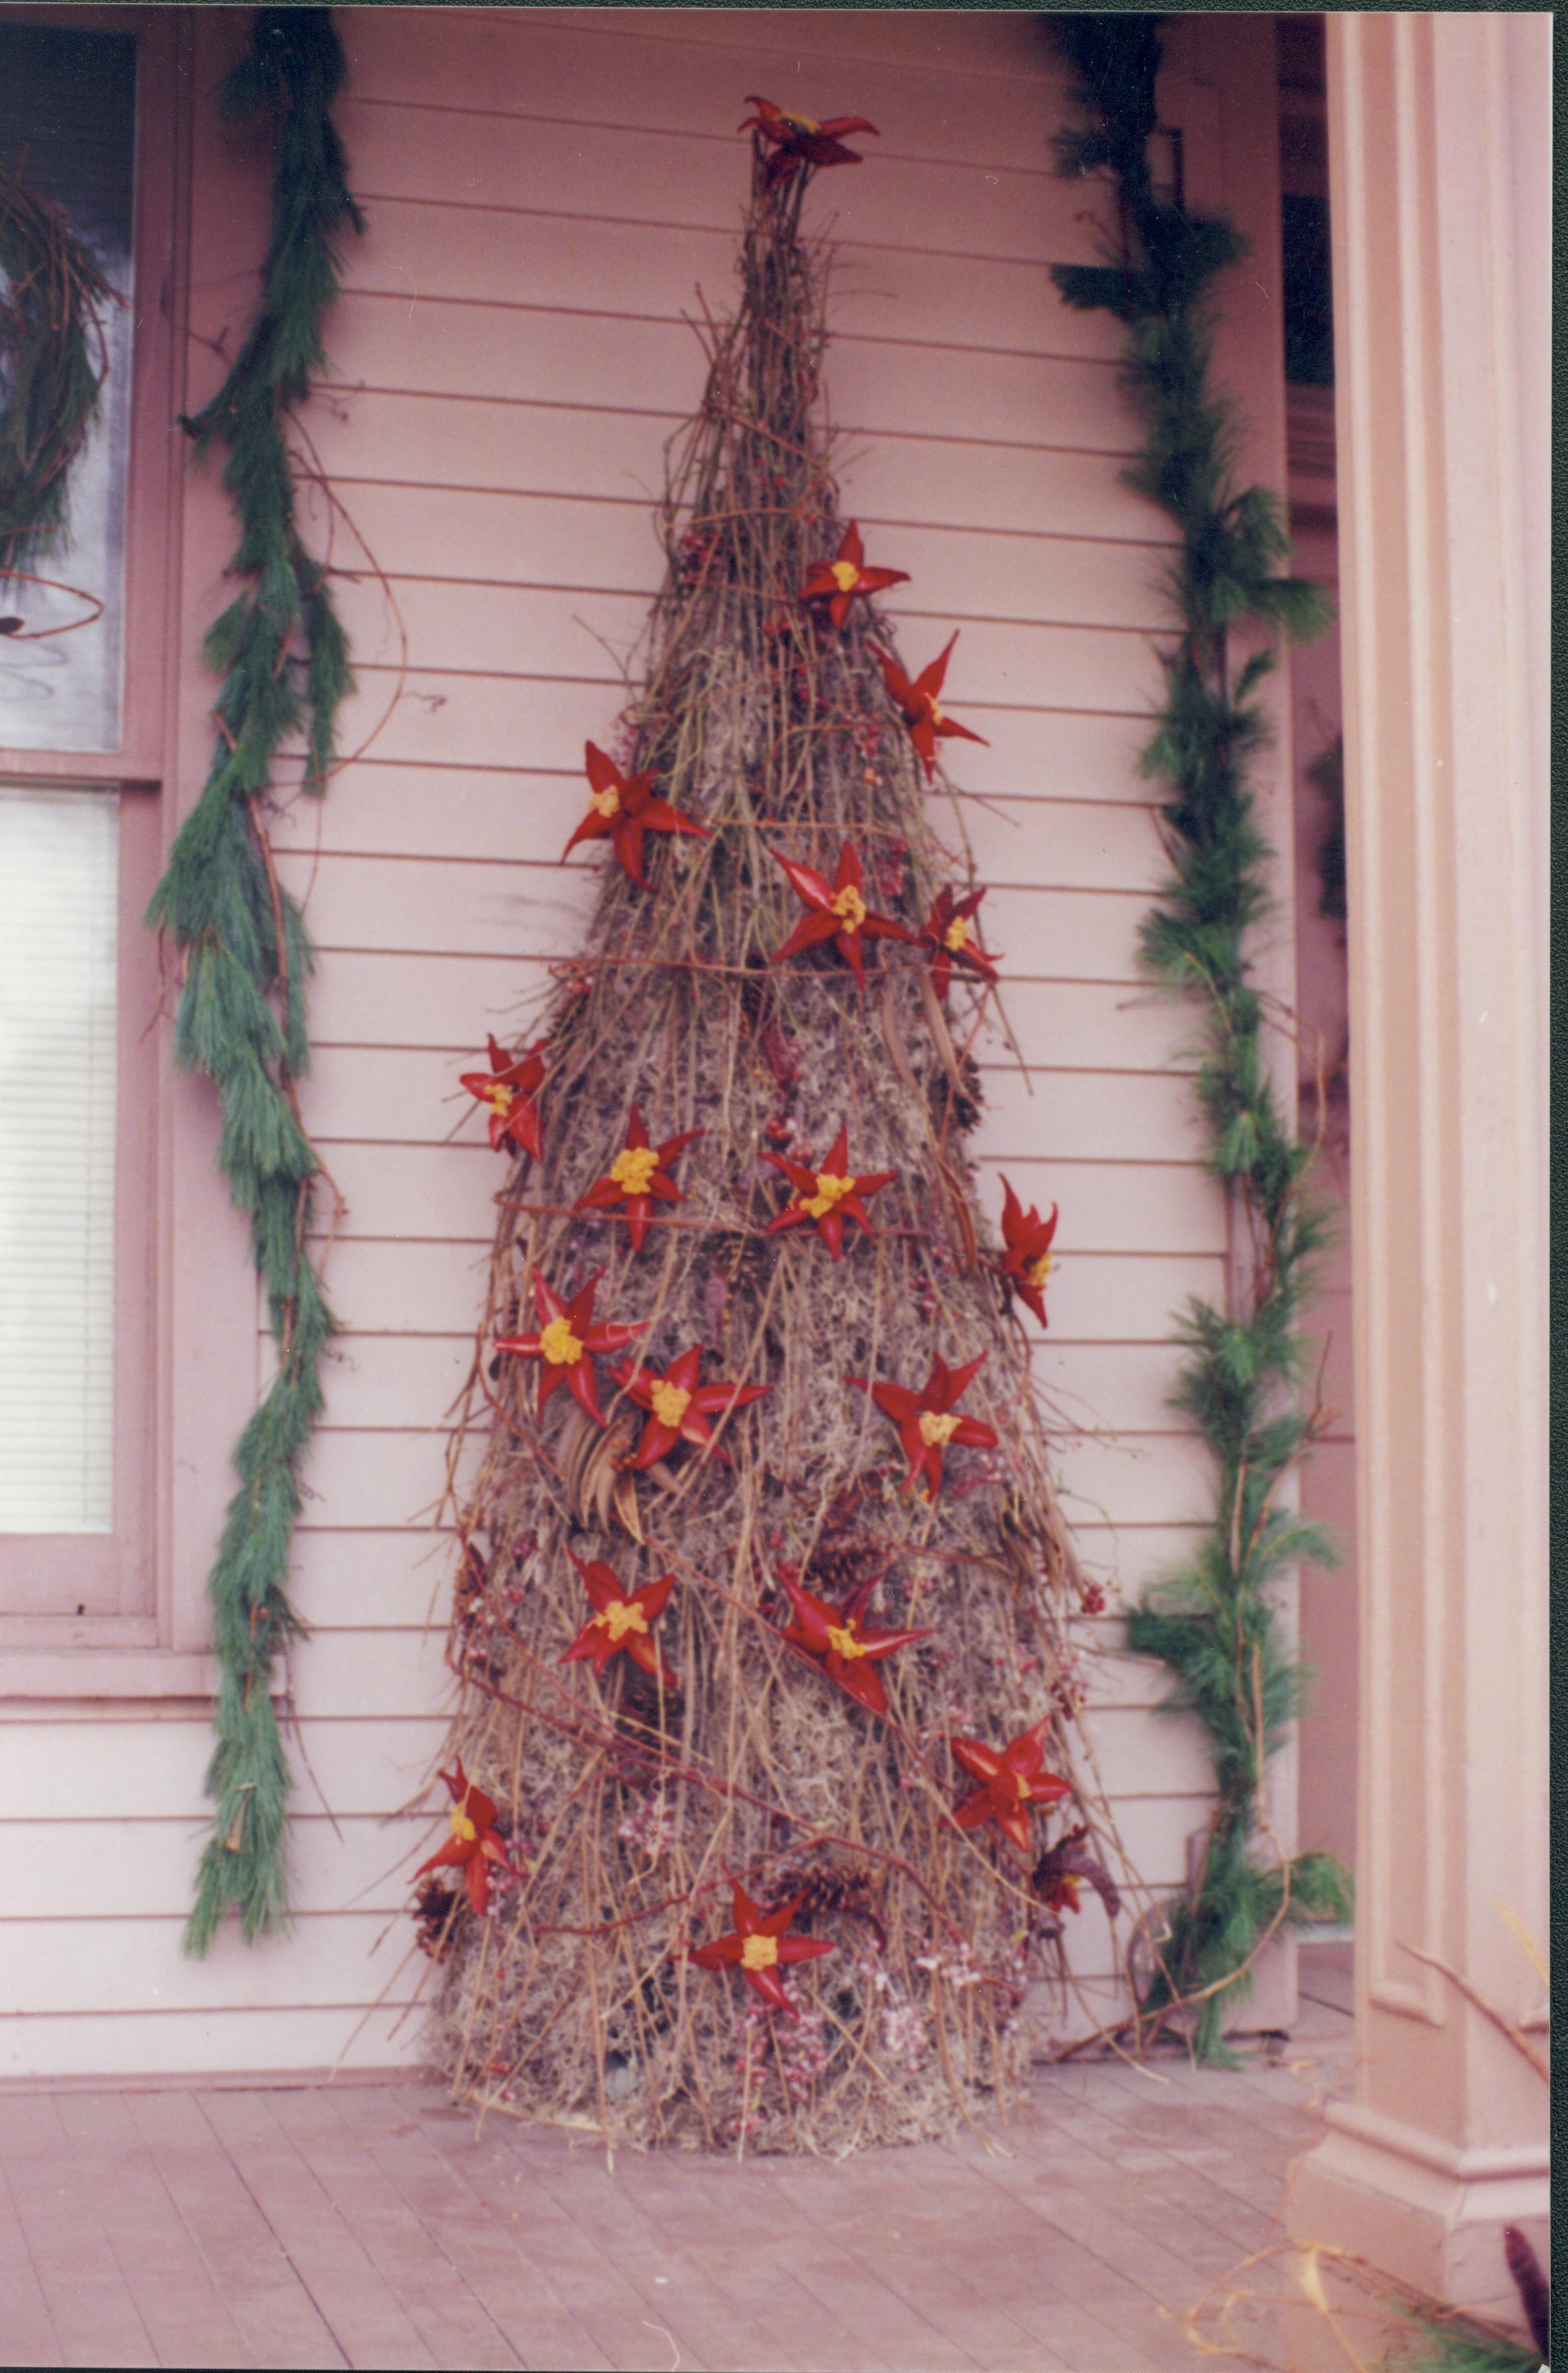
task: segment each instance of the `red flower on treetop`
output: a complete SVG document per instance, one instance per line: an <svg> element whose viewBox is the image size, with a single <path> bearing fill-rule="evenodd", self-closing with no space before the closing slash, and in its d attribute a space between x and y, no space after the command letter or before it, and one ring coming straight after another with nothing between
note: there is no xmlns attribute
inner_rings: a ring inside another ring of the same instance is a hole
<svg viewBox="0 0 1568 2373"><path fill-rule="evenodd" d="M1071 1794L1070 1783L1043 1770L1046 1736L1050 1724L1048 1716L1012 1741L1000 1752L968 1738L954 1737L949 1741L955 1761L982 1785L954 1808L954 1818L961 1828L975 1829L992 1819L1011 1841L1026 1852L1029 1846L1029 1810L1047 1806Z"/></svg>
<svg viewBox="0 0 1568 2373"><path fill-rule="evenodd" d="M641 1669L671 1689L676 1686L676 1676L653 1645L650 1628L670 1597L674 1577L668 1573L631 1592L625 1592L610 1566L599 1560L585 1563L568 1550L595 1609L559 1662L591 1658L596 1677L602 1677L606 1664L624 1650Z"/></svg>
<svg viewBox="0 0 1568 2373"><path fill-rule="evenodd" d="M451 1772L439 1772L454 1800L451 1809L451 1837L413 1876L415 1880L439 1866L462 1868L470 1903L476 1915L483 1916L488 1907L488 1864L519 1880L526 1876L526 1870L513 1866L508 1859L505 1842L495 1829L497 1804L468 1781L460 1758Z"/></svg>
<svg viewBox="0 0 1568 2373"><path fill-rule="evenodd" d="M768 1394L770 1385L720 1384L700 1385L697 1380L703 1346L696 1344L676 1357L663 1376L639 1364L620 1363L611 1373L638 1406L651 1413L636 1453L626 1463L632 1469L644 1470L667 1455L682 1439L701 1449L714 1441L708 1417L736 1409ZM715 1443L712 1455L722 1459L726 1454Z"/></svg>
<svg viewBox="0 0 1568 2373"><path fill-rule="evenodd" d="M955 1415L954 1407L989 1355L985 1353L951 1371L940 1357L935 1357L930 1377L919 1394L895 1385L851 1376L847 1382L869 1392L876 1406L896 1425L909 1463L909 1484L923 1479L933 1500L942 1487L943 1449L951 1442L972 1447L995 1448L999 1442L995 1431L985 1422Z"/></svg>
<svg viewBox="0 0 1568 2373"><path fill-rule="evenodd" d="M842 848L835 879L831 884L816 870L773 852L808 911L771 959L776 964L802 950L832 941L864 991L866 984L860 940L880 937L914 944L916 936L897 922L869 911L863 894L863 867L859 854L848 841Z"/></svg>
<svg viewBox="0 0 1568 2373"><path fill-rule="evenodd" d="M680 1133L654 1148L650 1145L639 1108L632 1105L624 1148L612 1163L608 1175L592 1186L575 1204L576 1210L601 1210L624 1200L633 1252L640 1253L646 1237L651 1198L675 1203L685 1199L665 1174L668 1165L691 1142L704 1133L699 1129Z"/></svg>
<svg viewBox="0 0 1568 2373"><path fill-rule="evenodd" d="M888 653L877 652L888 695L901 712L930 780L934 773L936 739L957 736L987 745L986 739L945 714L938 701L957 634L956 630L937 659L929 664L912 682Z"/></svg>
<svg viewBox="0 0 1568 2373"><path fill-rule="evenodd" d="M652 793L653 774L649 771L627 777L606 754L591 742L585 744L586 769L590 783L590 812L572 833L563 852L563 859L579 841L611 838L615 854L630 880L644 889L650 888L642 870L644 835L651 831L710 837L708 831Z"/></svg>
<svg viewBox="0 0 1568 2373"><path fill-rule="evenodd" d="M825 167L862 161L859 154L841 146L844 137L856 133L880 136L877 127L860 116L846 116L818 121L779 109L771 100L748 94L746 103L759 111L738 127L739 131L754 130L775 149L767 164L766 181L769 189L804 165Z"/></svg>
<svg viewBox="0 0 1568 2373"><path fill-rule="evenodd" d="M778 1578L795 1613L795 1621L782 1629L781 1636L819 1663L827 1675L872 1714L885 1715L888 1711L887 1692L874 1665L906 1645L934 1636L930 1629L871 1630L863 1627L863 1613L875 1579L860 1586L843 1609L836 1610L781 1572Z"/></svg>
<svg viewBox="0 0 1568 2373"><path fill-rule="evenodd" d="M542 1044L509 1058L492 1034L488 1038L489 1074L460 1074L460 1083L487 1108L490 1150L497 1150L509 1137L537 1159L542 1152L537 1093L546 1074Z"/></svg>
<svg viewBox="0 0 1568 2373"><path fill-rule="evenodd" d="M810 1220L814 1221L819 1233L836 1261L841 1255L845 1221L852 1219L867 1234L874 1233L861 1198L878 1191L898 1175L895 1171L857 1175L848 1172L847 1128L842 1128L821 1169L815 1169L766 1151L761 1158L780 1170L795 1191L796 1199L768 1223L766 1233L771 1234Z"/></svg>
<svg viewBox="0 0 1568 2373"><path fill-rule="evenodd" d="M951 885L942 887L936 899L919 937L933 951L932 977L939 997L946 1000L954 966L993 982L997 977L997 959L983 948L975 935L973 918L986 893L983 887L959 898Z"/></svg>
<svg viewBox="0 0 1568 2373"><path fill-rule="evenodd" d="M851 601L909 580L908 572L863 566L863 544L856 522L848 522L834 560L813 563L799 598L803 602L826 601L833 625L841 629L848 617Z"/></svg>
<svg viewBox="0 0 1568 2373"><path fill-rule="evenodd" d="M533 1292L542 1327L539 1333L497 1338L496 1350L542 1360L537 1405L541 1417L553 1394L564 1380L581 1409L602 1427L608 1423L598 1403L595 1375L589 1355L621 1350L651 1322L592 1324L592 1304L601 1270L596 1272L569 1302L564 1301L535 1269L532 1273Z"/></svg>
<svg viewBox="0 0 1568 2373"><path fill-rule="evenodd" d="M750 1984L770 2007L794 2014L777 1970L778 1967L825 1955L835 1949L829 1942L785 1934L803 1897L799 1894L776 1911L764 1915L737 1880L732 1879L734 1931L704 1945L688 1949L688 1958L705 1970L738 1966Z"/></svg>
<svg viewBox="0 0 1568 2373"><path fill-rule="evenodd" d="M1054 1202L1048 1220L1042 1220L1037 1208L1032 1205L1026 1214L1008 1181L1003 1177L1005 1198L1001 1222L1005 1250L999 1268L1010 1279L1017 1293L1045 1327L1048 1324L1043 1291L1052 1266L1050 1248L1058 1223L1058 1207Z"/></svg>

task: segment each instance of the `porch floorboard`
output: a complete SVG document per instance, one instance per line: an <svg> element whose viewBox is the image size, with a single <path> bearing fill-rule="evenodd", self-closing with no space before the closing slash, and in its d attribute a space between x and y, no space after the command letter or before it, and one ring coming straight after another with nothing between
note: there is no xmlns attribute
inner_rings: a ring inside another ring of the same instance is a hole
<svg viewBox="0 0 1568 2373"><path fill-rule="evenodd" d="M1014 2119L951 2142L828 2162L618 2155L613 2171L589 2139L457 2112L432 2083L260 2090L104 2088L0 2097L0 2363L10 2366L557 2368L568 2373L1166 2373L1202 2362L1181 2321L1209 2283L1279 2239L1285 2170L1320 2129L1316 2102L1345 2071L1351 2023L1338 2004L1310 1999L1282 2058L1228 2075L1161 2059L1148 2075L1112 2061L1041 2071Z"/></svg>

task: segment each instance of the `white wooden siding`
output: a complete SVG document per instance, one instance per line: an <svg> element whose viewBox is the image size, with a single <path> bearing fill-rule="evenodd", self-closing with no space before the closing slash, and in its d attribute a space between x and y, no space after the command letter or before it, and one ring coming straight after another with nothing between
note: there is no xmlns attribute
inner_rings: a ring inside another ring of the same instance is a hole
<svg viewBox="0 0 1568 2373"><path fill-rule="evenodd" d="M177 1950L205 1815L205 1708L48 1713L0 1735L3 1999L27 2013L0 2032L1 2072L307 2066L417 2056L420 2023L398 2013L426 1966L397 1908L427 1824L405 1813L445 1736L447 1547L429 1524L444 1466L443 1413L466 1368L500 1173L455 1081L490 1027L504 1028L581 925L591 866L556 862L579 803L582 741L606 737L623 696L606 649L632 644L660 572L649 517L666 438L701 393L695 292L724 308L747 148L731 134L750 88L821 111L862 110L883 127L861 168L823 178L809 204L841 240L829 392L844 434L844 506L914 581L889 602L912 662L963 626L948 687L955 711L990 737L953 760L978 857L1029 1081L994 1046L981 1147L989 1203L1000 1164L1023 1194L1063 1208L1041 1379L1061 1418L1060 1468L1086 1562L1129 1592L1188 1543L1207 1498L1205 1464L1165 1407L1172 1307L1222 1282L1223 1220L1195 1158L1188 1083L1169 1058L1182 1025L1140 987L1133 944L1163 863L1134 758L1153 688L1164 523L1117 480L1131 435L1115 386L1116 326L1059 305L1047 265L1094 255L1084 192L1049 170L1062 94L1033 18L1012 14L482 11L345 10L352 83L340 116L369 232L345 250L347 290L329 332L335 384L312 406L310 435L402 614L406 678L386 596L339 520L333 541L361 686L344 725L349 749L381 721L369 754L279 828L320 950L306 1116L348 1202L328 1280L344 1324L298 1552L298 1598L315 1637L296 1654L298 1927L249 1950L228 1934L203 1965ZM1150 1713L1159 1677L1111 1658L1093 1733L1132 1856L1151 1882L1176 1879L1206 1773L1195 1738ZM229 176L263 164L208 134L198 147L196 334L240 321L252 285L210 262ZM240 35L201 11L203 88ZM1084 1915L1077 1960L1091 1978L1108 1965L1098 1911ZM196 346L198 394L216 366Z"/></svg>

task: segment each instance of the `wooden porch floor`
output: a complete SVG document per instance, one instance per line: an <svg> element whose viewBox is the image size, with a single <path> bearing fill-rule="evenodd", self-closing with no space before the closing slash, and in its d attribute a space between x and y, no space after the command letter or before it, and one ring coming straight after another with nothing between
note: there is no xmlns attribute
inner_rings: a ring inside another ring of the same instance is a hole
<svg viewBox="0 0 1568 2373"><path fill-rule="evenodd" d="M1114 2062L1041 2072L1026 2110L989 2137L866 2156L843 2163L619 2156L612 2173L592 2144L492 2119L481 2133L429 2084L38 2092L0 2098L0 2358L6 2366L605 2368L661 2373L1165 2373L1201 2362L1180 2320L1208 2285L1275 2239L1286 2167L1319 2130L1314 2103L1344 2075L1350 2028L1331 1977L1279 2059L1232 2075L1162 2060L1152 2078Z"/></svg>

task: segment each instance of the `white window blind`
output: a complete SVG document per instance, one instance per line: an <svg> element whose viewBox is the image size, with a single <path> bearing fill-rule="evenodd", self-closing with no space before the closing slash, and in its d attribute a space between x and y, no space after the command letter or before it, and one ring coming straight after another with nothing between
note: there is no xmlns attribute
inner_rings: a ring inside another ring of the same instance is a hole
<svg viewBox="0 0 1568 2373"><path fill-rule="evenodd" d="M112 1527L114 1204L117 1072L118 808L112 792L0 788L0 1532L104 1533Z"/></svg>

